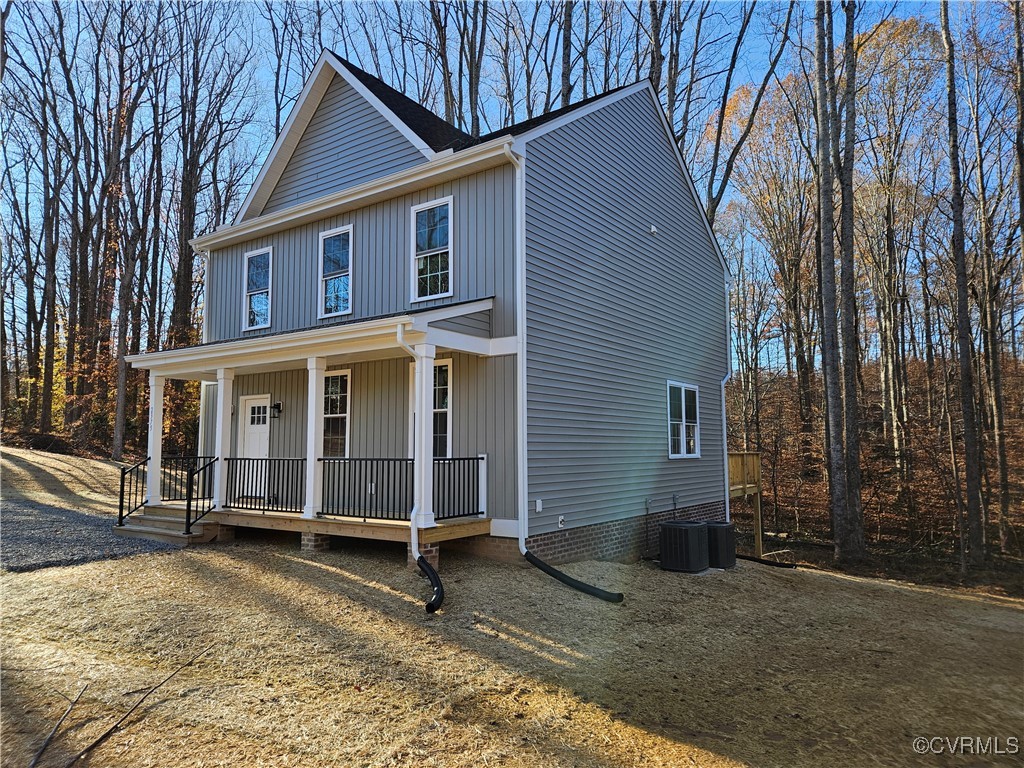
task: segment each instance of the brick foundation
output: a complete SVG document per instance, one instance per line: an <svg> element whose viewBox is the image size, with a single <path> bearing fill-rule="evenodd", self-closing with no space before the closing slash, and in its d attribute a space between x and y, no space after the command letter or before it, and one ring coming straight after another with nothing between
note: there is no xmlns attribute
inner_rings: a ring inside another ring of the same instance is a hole
<svg viewBox="0 0 1024 768"><path fill-rule="evenodd" d="M527 548L540 559L553 564L592 559L625 562L634 562L642 556L657 555L659 544L659 525L670 520L679 519L702 521L725 520L725 506L723 501L705 504L650 514L602 524L572 528L532 536L527 539ZM516 562L521 559L517 539L484 536L448 542L452 548L504 562Z"/></svg>
<svg viewBox="0 0 1024 768"><path fill-rule="evenodd" d="M330 547L330 536L307 532L301 533L301 542L300 549L304 552L320 552L327 551Z"/></svg>
<svg viewBox="0 0 1024 768"><path fill-rule="evenodd" d="M427 544L421 543L419 547L420 553L436 571L439 567L439 545L436 543ZM418 573L422 573L416 561L413 556L411 544L407 548L407 565L409 569Z"/></svg>

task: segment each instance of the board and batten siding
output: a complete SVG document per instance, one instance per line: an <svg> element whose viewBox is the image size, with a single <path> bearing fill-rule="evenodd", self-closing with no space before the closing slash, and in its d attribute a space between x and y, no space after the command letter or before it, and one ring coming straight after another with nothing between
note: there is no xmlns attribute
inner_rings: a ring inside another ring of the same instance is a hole
<svg viewBox="0 0 1024 768"><path fill-rule="evenodd" d="M335 75L302 135L261 213L271 213L426 162L424 155L373 106L339 75Z"/></svg>
<svg viewBox="0 0 1024 768"><path fill-rule="evenodd" d="M664 510L676 493L681 507L724 499L724 460L721 383L728 369L725 275L650 95L646 91L624 98L528 142L526 168L527 399L529 504L543 500L543 511L530 513L530 534L556 531L561 515L567 528L602 523L644 514L647 497ZM667 380L699 386L700 459L668 459Z"/></svg>
<svg viewBox="0 0 1024 768"><path fill-rule="evenodd" d="M452 370L452 449L454 457L471 457L485 452L488 456L488 508L490 518L515 518L515 357L478 358L471 355L450 355ZM410 456L411 375L412 363L407 357L328 366L328 372L347 370L350 376L349 457L396 458ZM236 376L233 390L232 455L237 455L239 398L249 395L269 394L271 402L282 402L281 418L270 420L270 456L276 458L298 458L306 456L307 398L307 370L291 370ZM215 420L216 385L205 387L204 408L204 443L213 446L213 427L207 428Z"/></svg>
<svg viewBox="0 0 1024 768"><path fill-rule="evenodd" d="M257 336L358 320L493 296L495 304L491 317L491 330L496 337L515 334L514 173L507 164L322 220L270 234L245 243L212 252L208 260L205 339L209 342ZM411 207L447 196L453 197L452 242L452 297L418 302L409 301L412 274ZM319 319L319 234L327 230L352 225L352 314L324 319ZM273 246L271 289L271 326L265 329L243 332L245 253Z"/></svg>

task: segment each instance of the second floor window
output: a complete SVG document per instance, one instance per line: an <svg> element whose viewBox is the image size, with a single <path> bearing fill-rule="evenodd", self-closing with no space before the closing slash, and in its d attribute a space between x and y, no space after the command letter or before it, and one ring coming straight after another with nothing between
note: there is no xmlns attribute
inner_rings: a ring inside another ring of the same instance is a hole
<svg viewBox="0 0 1024 768"><path fill-rule="evenodd" d="M246 283L245 287L246 315L246 329L264 328L270 326L270 305L272 250L267 249L246 254Z"/></svg>
<svg viewBox="0 0 1024 768"><path fill-rule="evenodd" d="M440 200L413 207L413 283L412 300L415 301L452 295L450 266L451 262L450 235L451 198Z"/></svg>
<svg viewBox="0 0 1024 768"><path fill-rule="evenodd" d="M352 231L350 226L325 232L320 235L320 313L322 317L347 314L351 312L351 251Z"/></svg>

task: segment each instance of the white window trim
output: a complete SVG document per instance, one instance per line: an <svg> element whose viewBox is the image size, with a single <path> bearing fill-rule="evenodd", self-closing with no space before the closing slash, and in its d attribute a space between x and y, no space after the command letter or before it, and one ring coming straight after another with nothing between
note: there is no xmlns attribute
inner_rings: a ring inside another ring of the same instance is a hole
<svg viewBox="0 0 1024 768"><path fill-rule="evenodd" d="M413 206L410 210L410 303L414 303L450 297L454 295L454 211L453 196L450 195ZM417 273L416 232L416 213L422 210L440 206L447 203L449 209L448 234L448 260L449 290L444 293L421 297L417 297Z"/></svg>
<svg viewBox="0 0 1024 768"><path fill-rule="evenodd" d="M449 403L448 412L447 458L453 458L453 437L454 431L453 426L454 420L453 393L454 369L452 358L442 358L434 360L434 367L447 366L448 370ZM415 411L415 363L410 363L409 372L409 400L408 441L408 458L415 458L415 431L414 427Z"/></svg>
<svg viewBox="0 0 1024 768"><path fill-rule="evenodd" d="M343 457L333 456L324 458L350 458L350 444L352 409L352 377L350 369L339 369L337 370L327 370L323 371L324 387L324 394L318 406L318 417L322 423L328 417L324 412L324 404L323 399L326 395L326 378L343 375L347 377L347 390L345 420L345 444L346 452ZM324 454L323 438L321 438L320 453ZM341 416L336 414L332 417Z"/></svg>
<svg viewBox="0 0 1024 768"><path fill-rule="evenodd" d="M353 227L351 224L319 233L318 263L318 319L322 319L350 315L353 311L354 279L353 280L354 264ZM324 312L326 300L323 269L324 265L324 242L327 238L345 233L349 234L349 309L342 312L328 313Z"/></svg>
<svg viewBox="0 0 1024 768"><path fill-rule="evenodd" d="M672 380L668 380L666 386L666 414L668 435L668 459L699 459L701 455L699 392L699 386ZM671 414L671 391L674 386L683 390L683 429L681 440L682 453L674 454L671 449L672 439L671 429L672 425ZM690 389L695 393L696 405L696 418L695 453L686 453L686 428L687 420L685 392Z"/></svg>
<svg viewBox="0 0 1024 768"><path fill-rule="evenodd" d="M271 327L272 317L273 247L269 246L244 253L244 262L242 286L243 290L243 318L242 331L265 329ZM250 293L248 289L248 267L250 258L264 253L268 254L268 283L267 287L268 307L268 319L265 324L253 325L248 325L249 297Z"/></svg>

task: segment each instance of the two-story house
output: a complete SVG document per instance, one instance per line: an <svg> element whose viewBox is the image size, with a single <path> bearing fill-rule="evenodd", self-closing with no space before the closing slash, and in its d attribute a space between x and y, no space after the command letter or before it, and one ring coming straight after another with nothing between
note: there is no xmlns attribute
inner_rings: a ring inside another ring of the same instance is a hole
<svg viewBox="0 0 1024 768"><path fill-rule="evenodd" d="M124 527L142 534L165 522L175 500L186 500L191 538L229 537L234 526L298 530L305 548L323 548L330 535L401 539L435 563L440 541L511 557L528 550L552 561L636 556L646 528L666 516L718 520L729 516L723 386L729 374L727 269L651 83L646 80L474 139L359 68L326 51L319 60L234 222L192 241L207 262L203 341L196 346L132 356L131 364L150 373L151 419L148 463L128 473L124 512L143 505ZM161 457L163 386L167 379L200 380L202 393L199 458Z"/></svg>

